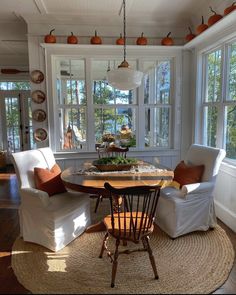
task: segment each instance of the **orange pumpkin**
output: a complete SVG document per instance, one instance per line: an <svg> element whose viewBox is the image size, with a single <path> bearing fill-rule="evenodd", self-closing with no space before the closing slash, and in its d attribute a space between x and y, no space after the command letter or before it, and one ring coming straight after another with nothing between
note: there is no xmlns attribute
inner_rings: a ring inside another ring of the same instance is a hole
<svg viewBox="0 0 236 295"><path fill-rule="evenodd" d="M162 39L161 44L165 46L170 46L174 44L174 42L172 38L170 37L169 37L171 33L172 32L169 32L166 37Z"/></svg>
<svg viewBox="0 0 236 295"><path fill-rule="evenodd" d="M233 2L231 6L227 7L224 11L224 15L226 15L230 13L231 12L236 9L236 4L235 6L236 2Z"/></svg>
<svg viewBox="0 0 236 295"><path fill-rule="evenodd" d="M116 40L116 44L119 45L124 45L124 38L122 38L122 34L120 34L120 37Z"/></svg>
<svg viewBox="0 0 236 295"><path fill-rule="evenodd" d="M207 29L208 29L208 25L204 23L204 19L202 15L202 22L196 29L196 31L197 35L201 34L201 33Z"/></svg>
<svg viewBox="0 0 236 295"><path fill-rule="evenodd" d="M138 45L147 45L147 38L143 36L145 34L142 32L141 36L137 38L136 43Z"/></svg>
<svg viewBox="0 0 236 295"><path fill-rule="evenodd" d="M95 35L92 37L91 38L90 43L92 44L96 44L97 45L102 44L102 40L101 39L98 35L97 37L97 32L95 29Z"/></svg>
<svg viewBox="0 0 236 295"><path fill-rule="evenodd" d="M78 42L78 38L72 34L74 33L72 32L71 31L71 35L67 37L67 43L70 44L77 44Z"/></svg>
<svg viewBox="0 0 236 295"><path fill-rule="evenodd" d="M211 26L221 19L222 19L222 15L216 13L212 8L211 6L210 8L211 12L215 13L213 14L215 15L210 16L208 20L208 25Z"/></svg>
<svg viewBox="0 0 236 295"><path fill-rule="evenodd" d="M190 27L188 27L188 28L190 32L187 36L186 34L185 40L188 42L192 40L192 39L196 37L196 35L192 33L192 31Z"/></svg>
<svg viewBox="0 0 236 295"><path fill-rule="evenodd" d="M52 29L48 35L45 35L44 39L45 43L56 43L56 38L53 34L52 36L53 31L55 31L55 29Z"/></svg>

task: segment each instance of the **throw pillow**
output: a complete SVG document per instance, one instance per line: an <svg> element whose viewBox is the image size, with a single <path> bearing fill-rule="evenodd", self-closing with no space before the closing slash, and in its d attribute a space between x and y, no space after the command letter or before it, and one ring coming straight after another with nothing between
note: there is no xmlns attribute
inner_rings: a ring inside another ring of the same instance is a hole
<svg viewBox="0 0 236 295"><path fill-rule="evenodd" d="M201 180L204 170L204 165L191 166L187 166L184 161L181 161L176 167L174 171L174 178L173 180L178 182L180 184L180 188L184 185L201 182Z"/></svg>
<svg viewBox="0 0 236 295"><path fill-rule="evenodd" d="M63 193L67 191L61 179L60 174L61 176L61 171L60 167L56 164L50 169L52 170L36 167L34 169L34 173L35 187L40 190L47 192L49 196L55 195L56 194Z"/></svg>

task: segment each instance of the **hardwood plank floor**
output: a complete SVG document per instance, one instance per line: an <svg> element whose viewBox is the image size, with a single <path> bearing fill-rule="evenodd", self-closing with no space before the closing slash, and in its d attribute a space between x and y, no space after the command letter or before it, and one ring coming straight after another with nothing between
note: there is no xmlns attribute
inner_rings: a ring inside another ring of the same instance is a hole
<svg viewBox="0 0 236 295"><path fill-rule="evenodd" d="M12 168L8 167L6 171L0 173L0 294L30 294L30 292L23 287L17 280L11 267L11 249L13 244L15 240L19 234L19 224L17 208L18 208L20 201L18 192L17 183L16 177ZM236 258L231 272L226 282L218 289L213 294L236 294ZM234 247L234 248L236 254L236 234L223 223L219 219L218 222L222 228L226 231Z"/></svg>

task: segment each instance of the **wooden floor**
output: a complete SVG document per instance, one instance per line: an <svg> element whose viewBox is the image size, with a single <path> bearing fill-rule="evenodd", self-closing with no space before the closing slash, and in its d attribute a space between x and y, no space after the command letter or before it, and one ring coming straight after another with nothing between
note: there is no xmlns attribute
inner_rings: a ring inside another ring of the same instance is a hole
<svg viewBox="0 0 236 295"><path fill-rule="evenodd" d="M14 242L16 238L19 234L19 226L17 209L19 205L19 201L20 199L18 194L16 177L11 167L7 167L7 171L0 172L0 294L30 294L17 280L11 267L11 249ZM236 294L236 261L235 259L233 268L227 280L224 285L214 292L214 294ZM224 228L232 242L236 253L236 234L220 221L217 222Z"/></svg>

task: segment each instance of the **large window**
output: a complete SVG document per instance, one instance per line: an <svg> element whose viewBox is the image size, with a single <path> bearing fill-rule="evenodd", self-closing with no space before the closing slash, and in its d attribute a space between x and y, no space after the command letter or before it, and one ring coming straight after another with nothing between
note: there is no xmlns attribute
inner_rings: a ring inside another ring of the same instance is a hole
<svg viewBox="0 0 236 295"><path fill-rule="evenodd" d="M104 135L108 134L113 136L115 141L122 146L136 147L136 112L137 100L135 91L122 91L114 88L109 85L106 80L106 74L108 67L117 67L118 61L112 61L92 60L92 92L94 111L95 143L100 145L104 140ZM132 63L132 67L135 67L135 63Z"/></svg>
<svg viewBox="0 0 236 295"><path fill-rule="evenodd" d="M55 64L56 68L56 78L55 82L56 100L56 108L57 144L57 151L66 150L94 150L96 146L100 145L108 138L112 141L121 146L127 146L131 148L153 149L154 148L171 148L171 120L173 104L173 58L169 58L157 60L142 60L142 69L144 73L143 86L138 89L126 91L119 90L112 87L108 84L106 76L108 69L117 68L121 61L117 59L100 59L90 58L78 59L62 58L58 57ZM129 59L129 63L132 68L137 68L138 60L134 59Z"/></svg>
<svg viewBox="0 0 236 295"><path fill-rule="evenodd" d="M205 75L203 97L203 138L204 144L215 147L221 147L225 149L227 154L227 158L236 159L236 42L229 44L225 44L221 47L204 55L204 71Z"/></svg>
<svg viewBox="0 0 236 295"><path fill-rule="evenodd" d="M58 128L59 126L58 135L58 150L63 150L86 149L86 130L87 123L86 112L87 98L85 88L85 67L83 59L77 60L64 59L62 60L58 60L56 67L57 71L57 81L56 79L57 94Z"/></svg>
<svg viewBox="0 0 236 295"><path fill-rule="evenodd" d="M171 97L171 63L169 59L164 61L158 61L154 63L146 62L144 63L144 67L146 70L144 81L144 93L145 115L145 147L170 147L170 139Z"/></svg>

